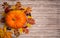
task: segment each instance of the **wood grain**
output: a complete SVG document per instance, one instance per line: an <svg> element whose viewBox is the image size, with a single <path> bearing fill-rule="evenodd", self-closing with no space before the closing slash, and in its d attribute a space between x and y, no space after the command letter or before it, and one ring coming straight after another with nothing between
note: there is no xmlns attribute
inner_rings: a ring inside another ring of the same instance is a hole
<svg viewBox="0 0 60 38"><path fill-rule="evenodd" d="M30 33L26 35L27 34L23 34L18 37L21 38L60 38L60 0L21 0L19 1L23 4L21 5L27 6L31 6L33 11L32 10L32 15L36 22L35 26L34 24L30 29L29 27ZM15 4L16 2L17 1L12 2L7 0L7 1L9 4L13 4L11 3ZM2 2L2 0L0 0L1 4ZM2 25L1 23L0 28ZM0 6L1 9L0 9L2 12L1 8L2 9ZM0 16L1 18L1 13ZM5 0L5 1L6 1L6 0Z"/></svg>

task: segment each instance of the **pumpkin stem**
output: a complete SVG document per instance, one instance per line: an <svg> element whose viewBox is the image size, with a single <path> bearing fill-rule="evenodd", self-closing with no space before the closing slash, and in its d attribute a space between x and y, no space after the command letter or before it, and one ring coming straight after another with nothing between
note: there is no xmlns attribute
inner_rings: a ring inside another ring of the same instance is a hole
<svg viewBox="0 0 60 38"><path fill-rule="evenodd" d="M17 20L13 18L12 20L14 21Z"/></svg>

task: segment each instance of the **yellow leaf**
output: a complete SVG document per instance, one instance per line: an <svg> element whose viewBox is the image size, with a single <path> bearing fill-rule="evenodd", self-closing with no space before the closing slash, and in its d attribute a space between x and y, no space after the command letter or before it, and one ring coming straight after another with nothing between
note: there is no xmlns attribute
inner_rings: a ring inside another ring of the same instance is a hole
<svg viewBox="0 0 60 38"><path fill-rule="evenodd" d="M19 30L21 35L23 33L23 29L21 28Z"/></svg>
<svg viewBox="0 0 60 38"><path fill-rule="evenodd" d="M32 24L27 23L26 26L28 26L30 29L31 25Z"/></svg>

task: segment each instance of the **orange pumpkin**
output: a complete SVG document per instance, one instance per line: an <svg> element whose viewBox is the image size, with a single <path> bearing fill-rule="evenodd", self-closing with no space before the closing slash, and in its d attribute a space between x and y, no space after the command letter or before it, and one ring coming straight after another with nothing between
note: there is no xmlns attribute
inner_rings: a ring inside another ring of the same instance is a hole
<svg viewBox="0 0 60 38"><path fill-rule="evenodd" d="M6 20L6 24L10 27L15 28L15 29L22 28L26 22L27 21L26 16L24 12L25 11L16 10L12 10L14 11L9 11L11 12L7 13L5 20Z"/></svg>
<svg viewBox="0 0 60 38"><path fill-rule="evenodd" d="M12 33L10 32L5 32L3 38L12 38Z"/></svg>

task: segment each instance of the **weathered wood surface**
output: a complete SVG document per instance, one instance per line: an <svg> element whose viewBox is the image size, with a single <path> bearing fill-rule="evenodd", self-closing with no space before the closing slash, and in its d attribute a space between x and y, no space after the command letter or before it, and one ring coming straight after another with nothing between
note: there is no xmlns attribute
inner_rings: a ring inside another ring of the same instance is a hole
<svg viewBox="0 0 60 38"><path fill-rule="evenodd" d="M26 35L26 34L19 35L21 36L18 38L60 38L60 0L17 0L19 1L23 4L21 5L30 6L31 6L33 11L32 10L32 15L35 20L36 20L36 24L32 26L33 27L29 29L30 31L30 33ZM17 1L11 2L12 1L7 1L9 4L15 4L16 2ZM2 4L2 1L5 2L2 0L0 0L0 4ZM0 9L1 12L3 10L1 6ZM1 15L0 13L0 17L1 19ZM3 24L0 25L1 27L2 25ZM5 1L6 1L6 0L5 0Z"/></svg>

